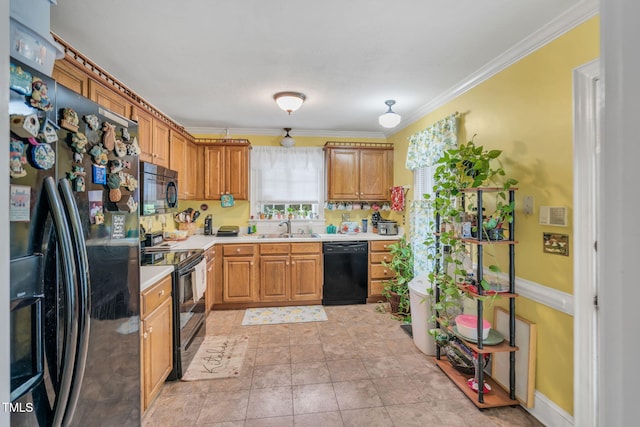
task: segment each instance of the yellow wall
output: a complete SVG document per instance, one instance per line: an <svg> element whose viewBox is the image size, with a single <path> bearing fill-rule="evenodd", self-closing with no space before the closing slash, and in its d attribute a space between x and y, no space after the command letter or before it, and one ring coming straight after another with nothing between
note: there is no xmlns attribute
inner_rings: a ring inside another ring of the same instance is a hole
<svg viewBox="0 0 640 427"><path fill-rule="evenodd" d="M396 148L394 171L396 185L412 184L412 172L406 170L404 164L410 135L457 111L461 113L459 141L464 142L477 133L474 142L487 148L503 150L502 163L508 175L519 180L516 205L521 206L524 195L532 195L535 200L534 215L525 216L520 207L516 213L517 221L516 238L520 243L516 248L516 276L565 292L573 293L573 257L545 254L542 250L542 235L544 231L568 234L570 245L573 240L571 221L568 227L546 227L538 224L538 206L572 206L573 192L572 69L599 57L599 19L596 17L584 23L469 91L390 137ZM573 317L520 297L516 303L517 313L538 325L538 342L536 388L567 412L573 413ZM570 209L568 214L578 214Z"/></svg>

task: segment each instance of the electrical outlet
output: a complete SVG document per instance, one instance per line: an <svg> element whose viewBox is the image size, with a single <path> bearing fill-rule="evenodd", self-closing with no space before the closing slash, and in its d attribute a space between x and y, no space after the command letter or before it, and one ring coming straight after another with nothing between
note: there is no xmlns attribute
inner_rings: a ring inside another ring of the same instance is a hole
<svg viewBox="0 0 640 427"><path fill-rule="evenodd" d="M526 196L524 196L523 201L523 211L524 215L533 215L534 211L534 197L530 195Z"/></svg>

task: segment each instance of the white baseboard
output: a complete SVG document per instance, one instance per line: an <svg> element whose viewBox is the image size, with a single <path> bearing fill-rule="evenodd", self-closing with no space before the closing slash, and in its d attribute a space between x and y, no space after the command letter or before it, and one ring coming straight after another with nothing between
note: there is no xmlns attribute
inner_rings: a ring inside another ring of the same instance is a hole
<svg viewBox="0 0 640 427"><path fill-rule="evenodd" d="M574 427L574 421L573 417L553 402L543 394L536 390L535 393L535 406L532 408L525 408L528 412L547 427Z"/></svg>

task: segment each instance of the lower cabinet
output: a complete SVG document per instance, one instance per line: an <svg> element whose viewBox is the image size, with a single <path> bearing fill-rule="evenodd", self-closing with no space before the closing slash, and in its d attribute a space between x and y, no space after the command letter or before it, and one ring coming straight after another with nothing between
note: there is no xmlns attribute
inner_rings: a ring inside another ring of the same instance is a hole
<svg viewBox="0 0 640 427"><path fill-rule="evenodd" d="M222 248L223 257L222 270L223 287L222 298L222 303L244 303L256 301L258 296L256 288L257 268L253 244L225 244Z"/></svg>
<svg viewBox="0 0 640 427"><path fill-rule="evenodd" d="M172 278L170 274L141 293L141 331L142 367L142 400L143 410L147 409L160 390L162 386L172 369L173 363L172 301Z"/></svg>
<svg viewBox="0 0 640 427"><path fill-rule="evenodd" d="M221 278L223 282L222 286L221 305L230 307L234 305L251 306L286 304L293 305L293 302L320 303L322 298L322 243L287 243L275 242L254 245L240 244L222 244ZM217 295L214 291L214 303L218 305Z"/></svg>
<svg viewBox="0 0 640 427"><path fill-rule="evenodd" d="M385 281L393 278L393 273L389 268L385 267L383 263L390 262L391 260L390 250L387 248L398 241L392 240L384 241L369 241L369 279L368 302L376 302L382 299L382 293Z"/></svg>
<svg viewBox="0 0 640 427"><path fill-rule="evenodd" d="M210 312L213 306L215 299L215 295L216 289L215 285L216 281L216 267L215 269L216 261L216 256L215 245L206 251L205 256L207 261L206 268L207 274L206 278L207 284L205 294L205 316Z"/></svg>

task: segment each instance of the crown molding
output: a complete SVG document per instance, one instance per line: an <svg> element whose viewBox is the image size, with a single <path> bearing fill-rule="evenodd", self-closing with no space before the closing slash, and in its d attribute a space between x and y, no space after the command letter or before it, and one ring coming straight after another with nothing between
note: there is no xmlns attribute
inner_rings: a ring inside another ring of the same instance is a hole
<svg viewBox="0 0 640 427"><path fill-rule="evenodd" d="M517 62L562 35L599 13L599 0L583 0L544 26L516 44L512 47L446 91L404 118L400 124L390 132L384 133L387 137L412 124L421 118L463 94L469 90Z"/></svg>
<svg viewBox="0 0 640 427"><path fill-rule="evenodd" d="M185 129L192 135L218 135L225 137L236 135L261 135L284 136L283 130L279 128L278 129L268 128L225 128L203 127L186 127ZM289 131L292 137L302 136L317 137L346 138L363 138L386 139L385 133L381 132L351 131L342 131L320 130L305 129L295 130Z"/></svg>

